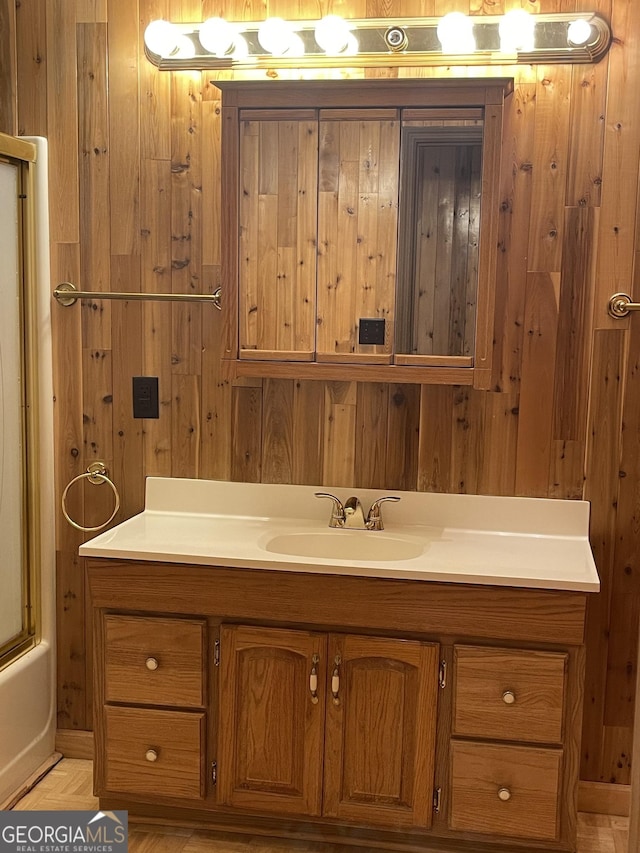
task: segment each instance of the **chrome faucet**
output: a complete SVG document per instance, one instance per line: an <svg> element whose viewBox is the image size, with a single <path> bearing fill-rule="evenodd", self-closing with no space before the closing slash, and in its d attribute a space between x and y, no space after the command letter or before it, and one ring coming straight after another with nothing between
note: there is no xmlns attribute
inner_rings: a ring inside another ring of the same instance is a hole
<svg viewBox="0 0 640 853"><path fill-rule="evenodd" d="M398 502L401 498L397 496L385 496L377 499L372 503L365 521L363 509L359 499L355 496L349 497L344 504L334 494L318 492L314 495L319 498L327 498L333 501L332 510L329 522L329 528L337 528L380 531L384 529L382 517L381 504L387 501Z"/></svg>

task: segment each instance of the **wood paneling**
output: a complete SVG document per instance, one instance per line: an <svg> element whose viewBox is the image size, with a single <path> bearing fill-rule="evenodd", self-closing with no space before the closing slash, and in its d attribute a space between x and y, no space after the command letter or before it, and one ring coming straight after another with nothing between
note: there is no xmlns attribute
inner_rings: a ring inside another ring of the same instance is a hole
<svg viewBox="0 0 640 853"><path fill-rule="evenodd" d="M123 500L121 519L141 508L145 475L194 476L317 484L580 498L592 500L592 541L603 583L601 595L590 598L582 777L589 780L628 783L640 594L637 554L638 413L637 318L613 322L604 307L611 292L638 287L637 206L640 121L633 94L640 86L640 5L632 0L596 0L590 6L610 15L616 39L609 54L597 66L479 69L468 76L513 75L515 88L503 130L504 169L499 188L502 210L498 246L494 368L489 392L445 386L382 386L352 381L242 379L231 382L219 359L227 333L212 306L111 305L96 299L68 309L54 304L56 494L94 458L104 458L112 470ZM156 17L196 19L223 11L218 3L169 0L23 0L8 16L9 80L0 77L3 129L47 135L50 148L52 281L73 280L86 289L211 291L222 283L220 209L222 111L213 73L160 72L144 59L142 31ZM57 516L60 726L91 728L83 565L75 555L82 537ZM331 10L347 17L442 14L454 8L475 14L500 13L510 4L483 0L340 1ZM229 18L281 16L312 18L319 12L312 0L233 1L222 5ZM133 421L131 409L131 376L159 376L160 419ZM109 508L107 490L79 483L68 497L73 514L90 524ZM543 0L525 5L535 12L568 11L574 0ZM451 77L455 70L406 68L400 75ZM5 116L17 92L17 122ZM330 275L360 273L341 269L332 261ZM372 190L358 170L353 179Z"/></svg>
<svg viewBox="0 0 640 853"><path fill-rule="evenodd" d="M0 131L9 134L15 134L17 127L17 107L16 88L17 82L15 5L8 2L1 2L0 7L0 79L4 81L0 88Z"/></svg>
<svg viewBox="0 0 640 853"><path fill-rule="evenodd" d="M29 0L16 5L16 14L21 22L17 30L18 37L17 50L19 116L16 116L18 134L25 134L28 126L28 133L45 136L48 134L47 115L47 98L42 96L42 91L46 92L48 67L46 59L46 10L47 4L34 0ZM22 25L23 14L28 20L28 25ZM5 4L11 8L14 4L9 0ZM0 79L6 79L0 73Z"/></svg>

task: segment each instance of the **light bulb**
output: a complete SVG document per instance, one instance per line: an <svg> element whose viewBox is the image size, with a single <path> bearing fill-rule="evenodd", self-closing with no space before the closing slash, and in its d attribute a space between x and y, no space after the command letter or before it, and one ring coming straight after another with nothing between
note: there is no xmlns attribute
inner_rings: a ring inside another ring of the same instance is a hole
<svg viewBox="0 0 640 853"><path fill-rule="evenodd" d="M591 37L592 31L591 25L586 19L579 19L569 24L567 35L568 43L571 45L582 45L587 43Z"/></svg>
<svg viewBox="0 0 640 853"><path fill-rule="evenodd" d="M234 38L233 48L231 55L233 59L240 60L246 59L249 54L249 47L247 41L244 36L237 34Z"/></svg>
<svg viewBox="0 0 640 853"><path fill-rule="evenodd" d="M305 47L302 38L297 33L290 33L289 38L288 46L284 54L288 57L302 57L305 53Z"/></svg>
<svg viewBox="0 0 640 853"><path fill-rule="evenodd" d="M236 35L236 32L233 26L223 19L219 17L212 17L203 22L199 30L199 39L201 44L204 49L218 57L222 57L226 55L233 46Z"/></svg>
<svg viewBox="0 0 640 853"><path fill-rule="evenodd" d="M464 54L473 53L476 48L475 39L473 35L473 21L467 16L459 12L452 12L445 15L440 21L437 27L437 34L443 53L448 54Z"/></svg>
<svg viewBox="0 0 640 853"><path fill-rule="evenodd" d="M359 44L357 39L355 35L351 32L350 32L347 40L347 44L345 48L342 52L342 55L353 56L357 55L359 51Z"/></svg>
<svg viewBox="0 0 640 853"><path fill-rule="evenodd" d="M289 50L291 38L293 31L291 24L281 18L275 17L271 17L262 22L258 30L258 40L263 49L275 56L281 56Z"/></svg>
<svg viewBox="0 0 640 853"><path fill-rule="evenodd" d="M349 46L350 28L346 21L338 15L327 15L320 20L316 26L315 31L315 39L318 45L328 54L334 55L345 52Z"/></svg>
<svg viewBox="0 0 640 853"><path fill-rule="evenodd" d="M176 49L171 55L176 58L181 59L189 59L195 57L195 46L193 41L185 34L179 34L177 42Z"/></svg>
<svg viewBox="0 0 640 853"><path fill-rule="evenodd" d="M534 36L535 20L529 13L522 9L514 9L503 16L499 24L499 30L501 46L500 51L507 53L513 53L517 51L532 51L534 47Z"/></svg>
<svg viewBox="0 0 640 853"><path fill-rule="evenodd" d="M176 27L166 20L158 19L150 23L145 30L144 39L146 45L150 52L163 57L167 57L171 55L176 48L178 43L179 34Z"/></svg>

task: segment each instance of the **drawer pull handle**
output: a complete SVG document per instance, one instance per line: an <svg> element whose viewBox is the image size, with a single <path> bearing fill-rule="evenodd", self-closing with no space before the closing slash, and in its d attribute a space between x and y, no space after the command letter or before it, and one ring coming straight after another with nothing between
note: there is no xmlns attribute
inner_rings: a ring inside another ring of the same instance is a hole
<svg viewBox="0 0 640 853"><path fill-rule="evenodd" d="M508 705L513 705L516 701L516 697L514 692L510 690L506 690L502 695L503 702Z"/></svg>
<svg viewBox="0 0 640 853"><path fill-rule="evenodd" d="M312 666L309 681L309 686L312 704L317 704L319 700L317 695L318 681L317 666L319 662L319 654L314 654L312 658Z"/></svg>
<svg viewBox="0 0 640 853"><path fill-rule="evenodd" d="M157 670L159 666L159 663L157 659L153 657L146 658L146 668L151 671Z"/></svg>
<svg viewBox="0 0 640 853"><path fill-rule="evenodd" d="M510 790L505 787L501 787L498 791L498 797L501 801L506 802L510 800L512 795Z"/></svg>
<svg viewBox="0 0 640 853"><path fill-rule="evenodd" d="M157 761L158 757L158 752L154 749L148 749L145 754L146 760L150 762L154 762Z"/></svg>
<svg viewBox="0 0 640 853"><path fill-rule="evenodd" d="M341 655L337 654L334 659L334 668L332 674L331 685L331 689L334 705L340 705L340 699L339 695L340 687L340 673L339 668L341 664Z"/></svg>

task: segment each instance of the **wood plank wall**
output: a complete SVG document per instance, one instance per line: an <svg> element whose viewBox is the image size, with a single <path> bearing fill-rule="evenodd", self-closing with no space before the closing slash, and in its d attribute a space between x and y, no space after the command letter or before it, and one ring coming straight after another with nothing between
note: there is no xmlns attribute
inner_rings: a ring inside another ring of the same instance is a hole
<svg viewBox="0 0 640 853"><path fill-rule="evenodd" d="M232 20L276 15L312 18L331 11L348 17L441 14L451 10L496 14L518 5L536 13L596 8L611 20L616 43L598 66L499 68L485 73L515 76L514 106L505 144L497 308L496 370L491 393L459 388L285 381L229 382L219 360L220 316L209 307L91 301L68 310L54 304L56 481L58 492L94 458L104 459L123 497L119 521L142 508L144 475L154 475L589 499L592 503L592 539L603 589L590 603L582 778L628 783L640 599L638 508L640 501L640 319L611 321L604 305L614 291L640 291L640 251L637 189L640 141L640 4L635 0L338 0L321 4L305 0L29 0L0 0L3 50L0 130L48 136L50 145L53 283L69 279L86 289L212 291L220 281L220 97L208 74L158 72L143 58L142 30L153 17L196 20L222 13ZM84 568L76 554L81 537L59 517L57 537L59 726L78 730L91 728L91 650ZM151 422L131 419L131 377L138 374L159 376L161 417ZM94 525L110 512L108 489L90 486L73 490L69 508L79 521ZM465 70L402 70L420 76L466 74ZM369 75L396 73L382 67Z"/></svg>

